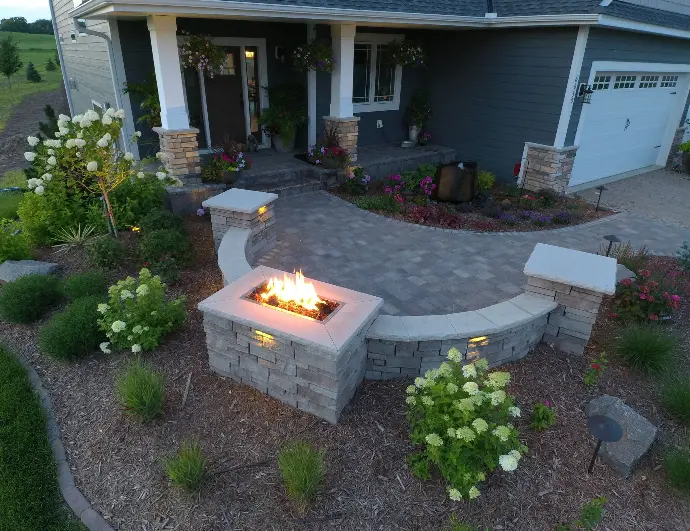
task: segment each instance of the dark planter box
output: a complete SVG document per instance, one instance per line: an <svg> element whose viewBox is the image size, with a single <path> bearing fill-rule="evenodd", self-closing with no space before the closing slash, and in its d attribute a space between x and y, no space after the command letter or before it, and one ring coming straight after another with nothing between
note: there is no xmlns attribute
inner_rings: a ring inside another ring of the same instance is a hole
<svg viewBox="0 0 690 531"><path fill-rule="evenodd" d="M436 188L435 199L440 201L457 202L466 202L470 201L477 196L478 190L478 170L477 163L473 161L463 161L464 168L459 168L460 161L454 161L449 163L441 165L437 171L435 180Z"/></svg>

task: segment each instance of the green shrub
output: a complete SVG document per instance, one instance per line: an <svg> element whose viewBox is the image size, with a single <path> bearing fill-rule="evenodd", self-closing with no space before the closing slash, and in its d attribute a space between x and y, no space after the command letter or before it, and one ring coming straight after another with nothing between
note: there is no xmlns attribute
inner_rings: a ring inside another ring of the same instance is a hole
<svg viewBox="0 0 690 531"><path fill-rule="evenodd" d="M456 501L465 498L473 499L481 495L477 485L486 479L486 475L499 467L508 472L516 469L521 456L527 449L519 442L519 432L511 423L512 418L520 415L520 409L514 406L513 399L504 390L510 379L509 372L489 372L486 358L463 366L462 354L454 348L448 352L449 362L444 362L439 369L427 371L424 378L416 378L414 384L407 388L408 419L411 429L411 441L420 448L414 461L426 461L436 467L447 482L449 497ZM420 466L415 466L419 471L424 469Z"/></svg>
<svg viewBox="0 0 690 531"><path fill-rule="evenodd" d="M114 269L127 260L126 251L121 241L109 235L105 235L91 241L87 247L87 252L89 260L94 266L110 269Z"/></svg>
<svg viewBox="0 0 690 531"><path fill-rule="evenodd" d="M542 188L537 191L536 195L538 199L539 204L544 207L552 207L557 204L561 197L555 190L550 189L546 188Z"/></svg>
<svg viewBox="0 0 690 531"><path fill-rule="evenodd" d="M130 363L118 377L116 383L116 389L120 403L126 410L136 418L144 422L148 422L161 415L163 411L165 392L165 387L163 375L142 362L139 358Z"/></svg>
<svg viewBox="0 0 690 531"><path fill-rule="evenodd" d="M61 295L58 279L51 275L30 275L19 278L15 281L6 283L0 291L0 316L5 320L18 323L29 323L35 321L41 317L61 300Z"/></svg>
<svg viewBox="0 0 690 531"><path fill-rule="evenodd" d="M487 191L493 189L496 179L495 175L489 171L483 170L478 173L478 185L479 189L483 191Z"/></svg>
<svg viewBox="0 0 690 531"><path fill-rule="evenodd" d="M203 456L201 448L198 442L183 442L177 454L165 461L164 467L171 481L175 484L189 490L197 490L201 487L206 475L206 462Z"/></svg>
<svg viewBox="0 0 690 531"><path fill-rule="evenodd" d="M139 222L139 227L145 234L160 230L173 229L184 233L184 222L183 218L167 209L161 208L152 210L142 217Z"/></svg>
<svg viewBox="0 0 690 531"><path fill-rule="evenodd" d="M457 515L452 515L445 527L444 525L443 531L480 531L476 526L462 522L458 519Z"/></svg>
<svg viewBox="0 0 690 531"><path fill-rule="evenodd" d="M304 442L291 442L282 449L278 456L278 466L280 470L287 494L298 506L302 510L306 509L316 496L324 480L325 474L325 466L322 452L315 450L308 444Z"/></svg>
<svg viewBox="0 0 690 531"><path fill-rule="evenodd" d="M664 461L664 467L670 483L677 488L686 492L690 492L690 448L684 449L677 449L669 451L666 455Z"/></svg>
<svg viewBox="0 0 690 531"><path fill-rule="evenodd" d="M21 224L15 221L11 221L7 219L0 219L0 263L9 260L19 260L31 258L31 247L28 239L25 233L21 231Z"/></svg>
<svg viewBox="0 0 690 531"><path fill-rule="evenodd" d="M649 257L649 251L645 245L635 250L630 242L623 244L615 245L608 256L616 258L617 262L621 264L628 269L635 273L646 267ZM605 256L608 249L608 243L603 243L600 247L598 254Z"/></svg>
<svg viewBox="0 0 690 531"><path fill-rule="evenodd" d="M138 278L129 277L118 282L108 290L110 302L99 305L98 310L102 315L98 322L101 330L105 332L111 343L116 347L122 349L129 349L134 353L151 350L160 344L165 335L181 327L185 319L184 296L172 301L167 301L165 295L165 286L158 276L152 276L148 269L142 269Z"/></svg>
<svg viewBox="0 0 690 531"><path fill-rule="evenodd" d="M55 243L54 247L60 252L65 252L85 247L97 234L98 225L92 225L88 224L82 227L81 223L75 227L64 227L55 232L54 239Z"/></svg>
<svg viewBox="0 0 690 531"><path fill-rule="evenodd" d="M77 359L88 355L99 349L99 344L106 338L97 323L98 317L96 309L103 300L102 296L93 295L74 300L66 309L52 317L49 322L40 329L39 336L39 346L43 352L57 359Z"/></svg>
<svg viewBox="0 0 690 531"><path fill-rule="evenodd" d="M605 506L607 502L606 497L598 497L587 502L581 507L579 519L571 523L558 525L555 531L574 531L579 529L583 529L587 531L593 530L602 520L605 514Z"/></svg>
<svg viewBox="0 0 690 531"><path fill-rule="evenodd" d="M140 244L140 253L142 261L148 264L154 273L159 275L167 282L175 282L179 274L179 269L189 266L192 260L192 250L188 238L184 233L174 229L163 229L144 234Z"/></svg>
<svg viewBox="0 0 690 531"><path fill-rule="evenodd" d="M679 420L690 424L690 377L687 374L683 375L674 375L669 377L667 381L663 383L663 402L666 409Z"/></svg>
<svg viewBox="0 0 690 531"><path fill-rule="evenodd" d="M145 178L133 178L126 181L112 192L110 198L112 202L116 220L119 228L128 228L134 226L141 226L142 220L152 212L160 209L164 206L166 196L165 183L157 178L149 177Z"/></svg>
<svg viewBox="0 0 690 531"><path fill-rule="evenodd" d="M377 211L381 211L395 213L402 211L402 206L397 202L395 200L392 195L377 195L373 196L369 196L357 197L354 202L358 207L366 210Z"/></svg>
<svg viewBox="0 0 690 531"><path fill-rule="evenodd" d="M202 166L201 173L201 177L203 182L219 182L221 179L224 166L222 159L219 157L214 157L207 162Z"/></svg>
<svg viewBox="0 0 690 531"><path fill-rule="evenodd" d="M681 248L677 253L677 257L680 264L682 268L685 272L690 272L690 244L685 240Z"/></svg>
<svg viewBox="0 0 690 531"><path fill-rule="evenodd" d="M550 402L547 401L543 403L538 403L534 405L532 415L530 426L536 431L543 431L554 425L555 425L557 416L555 411L551 406Z"/></svg>
<svg viewBox="0 0 690 531"><path fill-rule="evenodd" d="M13 220L17 218L18 207L23 195L21 192L5 192L0 194L0 220L6 219Z"/></svg>
<svg viewBox="0 0 690 531"><path fill-rule="evenodd" d="M108 277L104 271L100 270L90 270L83 273L73 274L66 278L62 287L64 294L72 300L84 297L97 295L104 299L105 297L109 283Z"/></svg>
<svg viewBox="0 0 690 531"><path fill-rule="evenodd" d="M616 340L615 347L617 355L629 365L645 373L660 373L668 367L674 355L677 343L676 339L656 326L642 325L632 325L624 330Z"/></svg>

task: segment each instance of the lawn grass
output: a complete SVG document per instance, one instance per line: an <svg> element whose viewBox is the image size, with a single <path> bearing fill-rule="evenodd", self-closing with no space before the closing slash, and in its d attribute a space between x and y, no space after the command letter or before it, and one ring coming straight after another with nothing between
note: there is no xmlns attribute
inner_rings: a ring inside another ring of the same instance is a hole
<svg viewBox="0 0 690 531"><path fill-rule="evenodd" d="M55 37L51 35L28 34L12 32L0 32L0 40L11 34L20 47L20 55L24 66L11 79L11 89L7 83L7 78L3 77L0 81L0 132L4 129L14 107L27 95L39 92L54 90L62 84L62 74L59 66L55 71L47 72L44 66L49 58L54 60L56 47ZM29 61L33 62L37 70L43 79L40 83L34 83L27 81L25 73L26 67Z"/></svg>
<svg viewBox="0 0 690 531"><path fill-rule="evenodd" d="M0 178L0 188L8 188L15 187L26 188L26 184L27 180L25 174L23 170L18 168L18 169L9 170L4 173Z"/></svg>
<svg viewBox="0 0 690 531"><path fill-rule="evenodd" d="M15 531L81 531L86 529L63 504L57 481L57 468L45 429L46 419L38 398L34 393L25 370L12 354L0 346L0 479L0 528Z"/></svg>
<svg viewBox="0 0 690 531"><path fill-rule="evenodd" d="M17 215L17 209L23 195L23 192L6 192L0 194L0 219L16 219ZM26 188L26 178L22 169L17 169L8 171L0 177L0 189L5 188L17 187Z"/></svg>

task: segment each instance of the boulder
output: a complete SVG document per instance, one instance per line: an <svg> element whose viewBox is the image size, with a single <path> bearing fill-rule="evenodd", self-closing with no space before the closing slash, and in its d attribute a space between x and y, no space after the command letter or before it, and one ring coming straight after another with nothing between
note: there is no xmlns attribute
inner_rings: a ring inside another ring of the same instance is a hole
<svg viewBox="0 0 690 531"><path fill-rule="evenodd" d="M21 277L36 274L46 275L56 272L58 268L58 264L31 260L22 260L16 261L12 260L8 260L0 265L0 281L9 282L13 281Z"/></svg>
<svg viewBox="0 0 690 531"><path fill-rule="evenodd" d="M616 273L616 281L617 283L624 279L629 278L634 278L636 277L635 273L630 270L621 264L617 264Z"/></svg>
<svg viewBox="0 0 690 531"><path fill-rule="evenodd" d="M620 475L627 478L654 442L656 436L657 428L619 398L605 395L590 401L586 408L587 416L604 415L614 420L622 427L623 435L620 441L613 443L602 443L599 457L603 460Z"/></svg>

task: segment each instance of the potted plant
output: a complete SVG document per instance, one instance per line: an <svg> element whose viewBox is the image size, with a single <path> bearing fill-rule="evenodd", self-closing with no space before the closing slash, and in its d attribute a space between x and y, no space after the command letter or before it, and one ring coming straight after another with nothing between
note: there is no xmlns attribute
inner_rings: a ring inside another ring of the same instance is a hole
<svg viewBox="0 0 690 531"><path fill-rule="evenodd" d="M419 138L419 134L425 122L431 117L432 113L429 102L429 94L425 91L416 91L413 95L407 108L406 115L407 121L409 128L409 141L417 143Z"/></svg>
<svg viewBox="0 0 690 531"><path fill-rule="evenodd" d="M270 106L262 111L259 122L265 132L271 135L273 147L278 152L283 153L292 151L294 147L297 129L306 123L306 114L304 110L304 87L296 85L280 85L269 89L269 98Z"/></svg>
<svg viewBox="0 0 690 531"><path fill-rule="evenodd" d="M330 45L320 40L315 39L308 43L298 46L293 53L293 62L296 70L303 72L313 71L332 72L334 67L335 61L332 50Z"/></svg>
<svg viewBox="0 0 690 531"><path fill-rule="evenodd" d="M385 46L385 58L387 63L404 67L419 66L424 66L426 59L426 53L420 44L414 42L402 40L396 40Z"/></svg>
<svg viewBox="0 0 690 531"><path fill-rule="evenodd" d="M180 60L182 68L192 67L202 74L206 73L209 77L213 78L215 73L219 71L226 60L226 54L223 48L214 44L209 36L203 35L194 35L184 32L182 32L186 38L183 43L179 46Z"/></svg>
<svg viewBox="0 0 690 531"><path fill-rule="evenodd" d="M684 170L687 174L690 174L690 141L687 141L681 144L680 144L678 148L682 155L681 163Z"/></svg>
<svg viewBox="0 0 690 531"><path fill-rule="evenodd" d="M315 165L319 165L327 169L335 169L344 167L348 163L349 159L347 151L339 146L334 146L328 147L322 144L318 144L309 148L308 157L309 161Z"/></svg>

